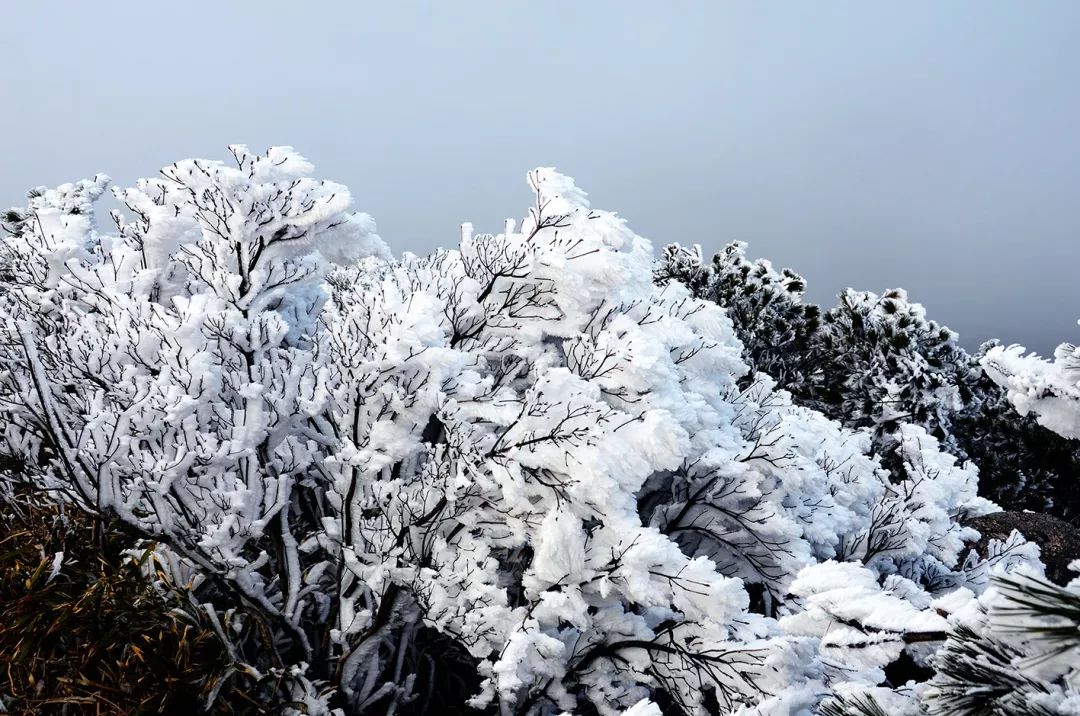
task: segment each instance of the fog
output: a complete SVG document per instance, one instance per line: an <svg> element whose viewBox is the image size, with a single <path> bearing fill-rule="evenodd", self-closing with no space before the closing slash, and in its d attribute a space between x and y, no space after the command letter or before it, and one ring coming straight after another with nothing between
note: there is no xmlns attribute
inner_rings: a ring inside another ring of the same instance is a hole
<svg viewBox="0 0 1080 716"><path fill-rule="evenodd" d="M809 299L829 304L845 286L874 290L902 286L972 347L992 336L1045 352L1061 341L1079 339L1080 297L1074 276L1080 247L1080 3L825 3L488 2L420 3L117 3L13 4L5 9L0 205L19 205L27 188L105 172L124 185L184 156L224 157L227 143L292 144L314 161L321 176L350 185L358 208L371 213L394 250L422 252L455 242L463 220L494 231L529 204L523 174L535 165L555 166L574 176L598 206L617 210L657 246L668 242L699 243L709 253L731 240L748 241L750 253L796 269L810 281Z"/></svg>

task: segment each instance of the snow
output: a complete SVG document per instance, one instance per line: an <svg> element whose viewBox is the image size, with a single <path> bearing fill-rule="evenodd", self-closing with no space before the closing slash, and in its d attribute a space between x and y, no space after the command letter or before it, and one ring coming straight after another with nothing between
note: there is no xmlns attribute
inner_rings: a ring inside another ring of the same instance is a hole
<svg viewBox="0 0 1080 716"><path fill-rule="evenodd" d="M988 375L1006 390L1009 398L1019 412L1023 414L1033 413L1040 424L1067 438L1080 438L1080 372L1076 371L1080 363L1080 349L1070 344L1062 344L1056 349L1053 361L1048 361L1035 354L1025 354L1025 348L1018 345L998 346L989 351L983 359L982 364Z"/></svg>
<svg viewBox="0 0 1080 716"><path fill-rule="evenodd" d="M106 513L157 546L158 565L178 584L227 585L238 624L248 613L271 625L290 662L277 674L314 713L324 713L333 689L349 707L408 697L414 683L400 666L419 629L438 630L472 659L483 684L471 703L512 711L530 700L532 713L586 710L640 716L660 713L646 697L660 689L691 713L712 697L733 713L807 713L839 683L873 684L905 648L904 635L943 632L950 625L934 606L975 600L992 572L1031 558L1019 540L992 560L960 562L965 543L977 535L958 520L993 508L976 493L977 473L948 455L923 428L902 424L888 436L903 473L889 474L869 432L849 429L804 406L746 364L729 315L677 283L655 286L652 245L613 213L593 208L571 179L548 167L528 173L531 208L494 235L463 225L457 249L392 257L368 215L353 213L347 188L314 178L311 163L287 146L256 154L237 144L232 163L185 159L117 194L126 207L113 235L98 234L91 206L107 185L103 178L42 193L28 209L39 222L4 242L19 271L3 286L0 390L9 443L33 457L50 456L33 477L76 508ZM229 618L219 628L239 662L256 660ZM340 687L310 664L339 666ZM38 452L49 440L62 449Z"/></svg>

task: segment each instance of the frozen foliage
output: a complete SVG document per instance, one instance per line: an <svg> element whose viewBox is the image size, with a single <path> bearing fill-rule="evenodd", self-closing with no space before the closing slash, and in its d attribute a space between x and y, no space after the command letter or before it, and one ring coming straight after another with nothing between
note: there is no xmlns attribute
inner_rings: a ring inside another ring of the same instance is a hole
<svg viewBox="0 0 1080 716"><path fill-rule="evenodd" d="M839 399L841 413L853 421L886 428L899 422L918 423L941 438L949 435L950 415L962 408L968 375L974 368L958 344L952 331L927 319L922 305L910 302L902 289L892 289L880 295L848 289L841 294L839 305L824 315L820 350L831 358L819 390L824 401Z"/></svg>
<svg viewBox="0 0 1080 716"><path fill-rule="evenodd" d="M1053 361L1045 360L1034 354L1025 355L1023 346L996 346L990 349L981 361L989 376L1007 391L1008 398L1021 414L1034 414L1040 424L1065 437L1080 438L1080 348L1066 342L1055 350Z"/></svg>
<svg viewBox="0 0 1080 716"><path fill-rule="evenodd" d="M961 617L938 660L939 671L927 690L931 714L1015 714L1019 716L1074 716L1080 713L1080 577L1063 588L1042 580L1041 575L1022 572L1015 577L998 579ZM988 376L1005 390L1008 399L1022 415L1032 415L1042 425L1066 438L1080 438L1080 383L1075 372L1080 368L1080 353L1075 345L1063 344L1056 349L1053 362L1025 352L1023 346L988 346L981 362ZM1069 566L1080 572L1080 559Z"/></svg>
<svg viewBox="0 0 1080 716"><path fill-rule="evenodd" d="M705 266L697 247L667 246L655 274L659 282L674 278L688 287L695 296L724 305L745 345L747 359L756 369L774 376L782 386L802 396L814 406L852 426L869 427L888 433L903 421L922 425L940 438L948 434L949 416L964 403L967 376L976 370L950 330L927 319L921 304L909 302L903 289L890 289L881 295L848 289L841 293L839 305L826 313L801 300L806 281L788 268L777 272L767 260L747 260L745 243L730 243Z"/></svg>
<svg viewBox="0 0 1080 716"><path fill-rule="evenodd" d="M954 332L929 319L923 306L909 300L905 292L897 288L880 294L850 290L842 292L838 306L825 312L801 300L805 281L789 268L778 272L765 260L748 261L744 244L732 243L705 264L697 247L667 246L656 269L657 281L679 280L697 297L723 305L744 345L744 357L750 365L771 375L800 404L809 406L850 427L873 429L876 450L888 456L892 453L892 435L901 421L919 425L939 440L945 450L978 466L984 493L1011 507L1050 511L1071 520L1080 519L1080 500L1071 486L1074 474L1080 469L1080 444L1049 432L1032 417L1016 414L1003 388L985 375L979 361L993 351L994 363L1009 371L1003 356L1010 352L1020 361L1022 349L1002 349L988 343L976 356L966 353ZM1021 385L1028 378L1018 377L1017 390L1032 397L1040 394L1033 384ZM1018 368L1012 372L1023 377L1029 372Z"/></svg>
<svg viewBox="0 0 1080 716"><path fill-rule="evenodd" d="M1080 712L1080 582L1074 581L1069 587L1060 587L1041 580L1037 574L1020 572L1012 577L998 579L978 600L971 602L951 617L953 628L945 647L934 660L939 671L928 684L926 699L929 715L972 716L986 714L997 716L1074 716Z"/></svg>
<svg viewBox="0 0 1080 716"><path fill-rule="evenodd" d="M33 193L29 207L9 213L0 287L3 451L22 459L27 477L41 493L111 522L157 550L156 564L214 627L240 672L278 690L275 697L303 713L439 713L449 704L504 714L625 713L807 714L832 696L912 702L918 693L886 673L897 659L921 663L945 635L935 600L973 601L992 571L1031 557L1021 537L981 558L965 551L964 517L993 509L976 494L977 472L940 449L939 440L897 411L874 432L849 429L802 405L746 364L731 318L716 302L697 299L678 281L655 283L651 246L611 213L594 209L570 179L546 168L528 174L533 200L527 216L492 235L463 226L458 249L391 259L367 216L350 214L346 188L310 178L311 164L288 148L257 155L235 146L233 165L190 159L115 195L127 206L114 234L98 233L92 203L106 188L105 178ZM775 287L767 264L746 270L777 295L801 291L791 275Z"/></svg>
<svg viewBox="0 0 1080 716"><path fill-rule="evenodd" d="M856 693L868 697L877 689L876 684L888 682L886 668L904 658L924 662L929 651L923 647L939 642L945 638L946 620L932 608L932 598L918 586L899 576L891 575L880 585L876 575L858 564L827 562L809 567L800 574L792 589L803 610L781 619L781 627L789 634L815 637L819 656L826 674L834 683L834 694ZM913 698L901 692L906 701Z"/></svg>
<svg viewBox="0 0 1080 716"><path fill-rule="evenodd" d="M784 388L805 382L821 361L812 341L820 326L820 309L815 305L801 302L806 280L788 268L777 272L768 260L749 261L746 257L747 244L733 241L714 256L711 265L704 264L699 246L685 247L674 244L666 246L656 270L656 280L662 283L672 279L682 282L694 296L723 305L744 345L744 357L754 371L764 372L774 377Z"/></svg>
<svg viewBox="0 0 1080 716"><path fill-rule="evenodd" d="M940 439L949 436L950 417L970 399L969 381L978 373L975 365L958 344L954 332L927 319L922 305L909 301L903 289L891 289L881 295L848 289L841 293L839 306L821 314L817 306L800 301L805 281L789 269L778 272L765 260L750 262L745 257L745 244L733 243L715 256L711 266L703 266L699 251L669 245L657 271L658 281L670 276L683 282L698 296L725 306L744 340L748 359L809 405L852 427L871 427L879 435L889 434L902 422L919 424Z"/></svg>
<svg viewBox="0 0 1080 716"><path fill-rule="evenodd" d="M984 408L979 411L969 411L958 421L957 432L968 452L979 461L982 472L1003 477L994 482L1005 488L998 492L1001 501L1036 509L1041 506L1031 498L1040 495L1051 501L1045 508L1075 523L1080 519L1080 500L1075 489L1075 476L1080 467L1077 396L1076 349L1068 344L1058 346L1053 363L1025 353L1023 348L991 342L982 347L978 359L985 372L983 380L994 385L980 390Z"/></svg>

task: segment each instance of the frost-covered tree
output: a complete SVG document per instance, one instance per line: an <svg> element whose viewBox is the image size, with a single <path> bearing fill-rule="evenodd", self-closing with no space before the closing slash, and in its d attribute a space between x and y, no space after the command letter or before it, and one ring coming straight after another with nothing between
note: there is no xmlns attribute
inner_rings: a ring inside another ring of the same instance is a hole
<svg viewBox="0 0 1080 716"><path fill-rule="evenodd" d="M947 451L978 466L982 493L1015 509L1049 510L1071 520L1080 515L1080 502L1069 486L1072 474L1080 468L1080 443L1060 437L1012 409L1002 389L986 377L978 363L989 345L973 356L965 351L953 331L927 318L924 307L907 299L905 292L896 289L879 296L865 292L844 291L839 306L826 313L814 342L823 368L805 394L808 404L851 426L871 425L879 436L879 449L888 450L889 435L897 419L922 426L937 437Z"/></svg>
<svg viewBox="0 0 1080 716"><path fill-rule="evenodd" d="M1076 351L1069 343L1058 346L1053 363L1032 355L1024 355L1023 347L1002 345L995 341L983 346L977 357L985 372L982 378L984 386L980 391L985 409L963 415L959 433L967 439L964 445L975 459L979 459L995 484L1001 486L1002 501L1032 509L1039 509L1038 498L1046 500L1045 509L1074 522L1080 519L1080 498L1073 486L1080 464L1080 440L1075 428L1080 410L1075 396L1076 382L1069 375L1076 370Z"/></svg>
<svg viewBox="0 0 1080 716"><path fill-rule="evenodd" d="M1011 576L999 578L978 600L969 602L955 618L948 641L935 660L938 671L927 687L926 700L929 714L945 716L991 715L1066 716L1080 711L1080 577L1064 587L1046 582L1039 571L1029 568ZM1023 346L985 345L981 361L988 377L1000 385L1008 399L1025 418L1030 416L1063 438L1080 438L1080 384L1073 374L1079 366L1077 349L1070 344L1059 345L1052 362L1024 352ZM1080 572L1080 559L1069 566Z"/></svg>
<svg viewBox="0 0 1080 716"><path fill-rule="evenodd" d="M528 174L534 200L527 216L492 235L463 228L458 249L391 259L366 215L350 214L346 188L311 178L311 165L287 147L257 155L235 146L232 164L184 160L116 195L126 207L109 235L94 225L93 201L106 190L105 178L34 192L27 207L9 214L0 275L0 393L4 452L18 459L40 497L85 511L154 551L154 574L215 629L236 670L299 713L399 713L468 708L502 714L619 713L786 713L815 708L831 693L896 686L886 667L941 637L928 605L961 587L980 592L988 572L1008 563L1008 548L982 559L965 554L963 517L993 509L976 495L976 472L946 453L924 428L900 423L884 427L889 454L875 455L870 431L851 430L802 405L746 365L731 319L714 301L701 301L675 280L656 285L651 247L612 213L593 209L571 180L547 168ZM874 610L897 604L914 619L903 631L881 622ZM847 584L872 608L859 613L828 594ZM833 621L851 630L839 653L826 626ZM881 647L886 627L901 641Z"/></svg>
<svg viewBox="0 0 1080 716"><path fill-rule="evenodd" d="M769 261L762 259L752 261L746 258L746 243L732 242L714 255L711 264L704 264L699 246L685 247L674 243L665 247L656 270L656 280L661 283L674 279L686 285L694 296L724 306L744 347L744 357L753 371L768 373L784 388L797 393L819 367L821 358L813 341L820 327L820 309L814 304L802 302L805 280L790 269L775 270Z"/></svg>
<svg viewBox="0 0 1080 716"><path fill-rule="evenodd" d="M815 305L802 302L805 280L790 269L776 271L767 260L748 261L745 244L738 242L726 246L707 267L701 260L700 249L668 245L655 273L659 282L674 278L688 287L695 296L721 304L732 319L752 367L775 377L781 387L792 392L803 402L852 427L872 427L885 435L902 422L921 425L940 439L948 437L949 417L967 402L969 377L977 370L952 331L926 318L924 307L909 301L902 289L890 290L881 295L851 290L842 292L838 306L824 313Z"/></svg>
<svg viewBox="0 0 1080 716"><path fill-rule="evenodd" d="M983 371L971 385L973 399L964 409L952 416L951 432L956 450L978 465L980 473L980 489L996 501L1010 508L1052 513L1074 522L1080 517L1080 500L1072 486L1072 477L1080 468L1080 442L1059 435L1039 424L1034 415L1023 415L1017 412L1008 398L1007 392ZM980 363L985 355L1000 345L995 340L983 345L972 358Z"/></svg>
<svg viewBox="0 0 1080 716"><path fill-rule="evenodd" d="M983 493L1014 508L1049 511L1074 521L1080 514L1080 502L1071 486L1072 476L1080 467L1080 443L1048 431L1032 416L1016 414L1003 388L985 375L979 362L996 344L988 344L971 356L960 345L955 332L927 318L925 309L898 289L880 295L850 290L843 292L838 306L821 314L818 307L801 301L805 281L791 270L776 271L766 260L748 261L743 243L729 244L706 265L697 247L666 246L656 271L657 281L679 280L697 297L723 305L744 345L744 359L755 368L770 374L800 404L809 406L848 426L873 428L876 449L887 456L893 454L891 437L900 421L920 425L938 438L946 450L978 465Z"/></svg>
<svg viewBox="0 0 1080 716"><path fill-rule="evenodd" d="M924 306L909 301L903 289L893 289L880 294L847 290L841 293L839 305L825 314L815 344L825 357L822 369L811 390L815 403L833 414L842 415L845 423L870 426L888 431L901 421L921 425L940 439L949 439L952 415L971 400L969 385L975 367L958 343L956 334L926 317Z"/></svg>

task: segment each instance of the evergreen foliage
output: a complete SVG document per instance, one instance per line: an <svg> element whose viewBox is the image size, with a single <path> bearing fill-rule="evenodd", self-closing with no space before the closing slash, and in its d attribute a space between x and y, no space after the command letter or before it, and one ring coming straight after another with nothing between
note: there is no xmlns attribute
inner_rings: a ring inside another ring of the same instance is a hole
<svg viewBox="0 0 1080 716"><path fill-rule="evenodd" d="M765 260L747 261L744 243L732 243L715 255L710 266L703 263L698 247L667 246L655 272L657 281L679 280L698 297L718 303L731 315L748 363L771 376L801 404L814 408L852 428L868 428L874 432L876 449L887 456L891 451L890 436L900 422L920 425L937 438L949 452L978 466L983 494L1011 508L1046 511L1074 522L1080 519L1080 495L1071 487L1074 475L1080 472L1080 442L1045 428L1037 416L1015 411L1004 390L981 369L988 359L1003 366L1004 349L991 342L973 356L960 347L956 333L926 317L925 310L898 288L878 294L845 289L836 307L824 312L800 299L806 282L788 268L778 272ZM1071 352L1064 346L1063 367Z"/></svg>
<svg viewBox="0 0 1080 716"><path fill-rule="evenodd" d="M1080 661L1080 586L1061 587L1032 576L1002 577L995 580L996 588L987 592L975 609L957 624L935 662L937 673L929 683L926 700L929 713L935 716L1068 716L1080 708L1080 690L1076 687Z"/></svg>
<svg viewBox="0 0 1080 716"><path fill-rule="evenodd" d="M746 243L734 242L715 255L710 265L703 264L700 247L685 247L673 244L665 247L655 273L658 283L675 280L685 284L694 296L723 305L744 347L744 357L753 372L767 372L785 389L807 383L810 375L818 370L821 357L813 341L819 329L821 317L818 306L800 301L806 284L802 277L788 269L777 272L766 259L751 261L746 258Z"/></svg>

